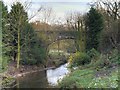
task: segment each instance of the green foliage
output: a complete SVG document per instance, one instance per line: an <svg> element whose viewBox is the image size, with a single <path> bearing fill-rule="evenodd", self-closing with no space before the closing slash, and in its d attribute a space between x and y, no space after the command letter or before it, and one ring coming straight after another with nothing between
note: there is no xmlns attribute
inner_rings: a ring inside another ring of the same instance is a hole
<svg viewBox="0 0 120 90"><path fill-rule="evenodd" d="M2 55L2 70L6 70L8 68L8 64L9 60L8 62L9 59L10 58L5 55Z"/></svg>
<svg viewBox="0 0 120 90"><path fill-rule="evenodd" d="M34 59L37 61L37 65L39 63L45 64L46 59L45 61L46 57L46 52L44 48L40 46L36 45L36 47L35 45L31 51L34 56L33 55Z"/></svg>
<svg viewBox="0 0 120 90"><path fill-rule="evenodd" d="M9 20L10 28L9 26L10 34L12 37L11 41L9 42L12 44L10 44L12 48L11 53L11 55L14 59L15 62L17 59L17 68L19 68L19 66L20 62L19 64L21 57L20 53L21 54L20 48L21 48L20 42L21 36L20 38L21 30L23 30L26 26L27 23L28 25L28 18L27 13L24 8L24 6L19 2L14 3L11 7L11 10L9 14Z"/></svg>
<svg viewBox="0 0 120 90"><path fill-rule="evenodd" d="M120 56L117 49L113 49L115 50L112 50L110 54L108 56L109 61L112 63L116 64L120 64Z"/></svg>
<svg viewBox="0 0 120 90"><path fill-rule="evenodd" d="M120 65L120 55L119 53L117 59L118 65Z"/></svg>
<svg viewBox="0 0 120 90"><path fill-rule="evenodd" d="M2 75L3 79L0 83L1 83L3 88L6 87L10 87L14 82L15 84L15 78L12 77L8 75Z"/></svg>
<svg viewBox="0 0 120 90"><path fill-rule="evenodd" d="M20 58L22 64L27 64L32 65L38 63L46 63L42 60L45 60L46 54L45 48L41 47L41 42L37 35L31 26L32 25L28 23L28 19L27 12L25 10L23 5L19 2L13 4L11 8L12 8L9 14L8 15L7 8L1 1L0 4L2 4L3 8L2 13L2 25L3 31L2 29L3 37L3 48L2 52L3 56L3 62L2 66L5 66L2 68L6 68L8 64L8 61L12 59L15 61L19 62L17 56L18 56L18 52L21 57L21 59L19 56L19 60ZM19 35L19 39L18 37ZM18 45L19 42L19 46ZM18 50L19 47L19 51Z"/></svg>
<svg viewBox="0 0 120 90"><path fill-rule="evenodd" d="M86 69L84 70L77 70L73 72L68 76L67 76L64 78L63 79L60 83L59 81L59 86L63 88L75 88L73 87L82 88L86 88L91 81L92 81L93 77L93 70Z"/></svg>
<svg viewBox="0 0 120 90"><path fill-rule="evenodd" d="M95 58L94 56L91 60L91 63L87 66L89 67L93 67L97 69L98 67L98 69L105 68L105 67L109 68L113 66L115 66L119 64L120 64L120 60L118 52L118 50L114 49L116 50L113 50L107 54L97 54L99 55Z"/></svg>
<svg viewBox="0 0 120 90"><path fill-rule="evenodd" d="M33 65L37 63L37 60L33 59L32 54L31 56L26 54L24 55L22 55L22 60L20 60L21 64L26 65ZM29 57L28 58L28 56L29 56Z"/></svg>
<svg viewBox="0 0 120 90"><path fill-rule="evenodd" d="M86 48L88 50L92 50L90 49L95 48L97 51L99 43L100 33L103 28L103 20L102 16L95 8L91 7L90 10L87 15L86 24L87 29L88 27L87 33Z"/></svg>
<svg viewBox="0 0 120 90"><path fill-rule="evenodd" d="M117 83L118 79L118 70L114 70L116 71L112 71L112 72L109 76L99 77L95 78L90 82L92 83L89 83L88 87L91 88L117 88L118 86L118 81Z"/></svg>
<svg viewBox="0 0 120 90"><path fill-rule="evenodd" d="M23 64L27 64L32 65L42 63L44 64L46 62L44 61L46 57L46 52L44 48L42 47L41 46L41 42L37 36L37 35L29 23L23 31L22 29L21 38L21 63Z"/></svg>
<svg viewBox="0 0 120 90"><path fill-rule="evenodd" d="M9 40L10 42L10 37L7 30L8 30L8 14L7 7L2 3L4 2L0 1L0 6L2 6L2 18L0 18L2 22L2 43L1 42L0 44L2 44L1 47L2 45L2 52L1 50L2 56L2 64L1 62L2 66L1 64L3 70L4 68L6 71L8 63L8 62L10 59L9 52L10 54L11 48L9 45L10 45Z"/></svg>
<svg viewBox="0 0 120 90"><path fill-rule="evenodd" d="M70 60L71 66L75 66L84 65L90 63L90 57L85 53L81 52L77 52L72 56L74 57L70 57Z"/></svg>
<svg viewBox="0 0 120 90"><path fill-rule="evenodd" d="M95 71L90 69L86 69L80 70L78 69L74 71L69 74L68 76L64 77L62 81L60 83L59 81L59 86L62 88L76 88L74 87L81 88L117 88L118 86L118 70L116 69L111 71L110 75L106 76L108 75L103 76L99 76L99 77L94 76L95 72Z"/></svg>
<svg viewBox="0 0 120 90"><path fill-rule="evenodd" d="M9 20L10 28L9 26L10 35L12 35L11 46L12 44L13 50L12 52L17 52L17 45L18 41L17 43L18 39L18 31L20 28L20 33L22 33L22 31L26 26L27 22L27 18L28 18L27 14L24 9L21 3L17 2L16 4L13 4L11 8L12 8L9 14Z"/></svg>
<svg viewBox="0 0 120 90"><path fill-rule="evenodd" d="M86 53L90 56L90 58L95 60L96 59L100 56L100 53L96 50L93 48L91 50Z"/></svg>
<svg viewBox="0 0 120 90"><path fill-rule="evenodd" d="M110 62L107 58L106 55L100 55L99 59L95 62L93 62L93 66L95 66L97 68L102 68L110 66Z"/></svg>

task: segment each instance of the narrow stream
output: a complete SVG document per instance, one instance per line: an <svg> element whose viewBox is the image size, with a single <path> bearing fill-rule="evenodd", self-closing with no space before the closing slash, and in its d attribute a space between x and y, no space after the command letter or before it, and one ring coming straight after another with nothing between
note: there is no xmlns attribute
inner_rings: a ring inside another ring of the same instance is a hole
<svg viewBox="0 0 120 90"><path fill-rule="evenodd" d="M67 64L63 64L65 65L62 65L59 67L55 69L51 69L44 71L37 72L30 74L27 75L23 77L18 78L17 80L17 84L16 88L47 88L52 87L58 84L58 82L57 81L61 79L67 74L69 73L69 70L67 68Z"/></svg>
<svg viewBox="0 0 120 90"><path fill-rule="evenodd" d="M50 85L54 86L58 84L58 80L61 80L65 75L69 73L69 69L68 71L67 66L69 64L63 64L65 65L61 65L59 68L47 70L47 78L49 85Z"/></svg>

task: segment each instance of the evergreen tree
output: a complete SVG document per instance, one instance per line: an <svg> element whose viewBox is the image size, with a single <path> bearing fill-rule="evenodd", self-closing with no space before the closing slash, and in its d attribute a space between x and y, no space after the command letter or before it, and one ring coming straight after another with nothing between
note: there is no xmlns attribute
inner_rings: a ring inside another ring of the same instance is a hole
<svg viewBox="0 0 120 90"><path fill-rule="evenodd" d="M28 18L27 14L24 9L24 8L21 3L17 2L18 3L13 4L11 11L9 14L9 18L10 28L11 34L13 35L13 39L11 43L13 47L12 52L11 51L13 58L14 56L14 59L15 61L17 56L17 68L19 68L20 56L21 52L20 49L21 51L20 39L21 37L20 36L21 30L25 28L27 23L28 23Z"/></svg>
<svg viewBox="0 0 120 90"><path fill-rule="evenodd" d="M1 34L3 35L1 35L2 41L1 45L2 43L2 52L1 50L2 56L2 61L1 59L2 62L2 66L1 64L2 68L2 69L6 69L8 63L8 59L9 61L10 59L9 53L11 49L10 45L9 41L10 43L10 37L8 29L9 27L8 18L8 14L7 7L2 3L4 2L0 1L0 7L2 7L1 12L2 17L0 19L1 19L2 29L0 30L2 30Z"/></svg>
<svg viewBox="0 0 120 90"><path fill-rule="evenodd" d="M27 24L25 29L22 30L21 35L21 60L22 58L21 63L23 64L32 65L41 63L44 64L43 59L44 61L46 56L45 53L45 49L41 46L41 42L39 38L38 39L37 35L34 30L32 26L30 25L32 24Z"/></svg>
<svg viewBox="0 0 120 90"><path fill-rule="evenodd" d="M99 39L100 33L103 28L103 21L102 16L95 8L91 7L89 12L87 14L86 24L87 26L87 35L86 46L86 50L89 50L93 48L98 49L99 41Z"/></svg>

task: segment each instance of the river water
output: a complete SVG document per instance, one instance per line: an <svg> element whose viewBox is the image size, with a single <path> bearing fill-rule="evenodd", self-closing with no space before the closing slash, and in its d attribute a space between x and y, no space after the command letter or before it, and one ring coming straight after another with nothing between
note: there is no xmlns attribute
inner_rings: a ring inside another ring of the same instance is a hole
<svg viewBox="0 0 120 90"><path fill-rule="evenodd" d="M68 71L67 66L69 64L65 64L63 65L62 65L59 67L55 69L51 69L44 71L36 72L31 74L25 75L27 76L17 78L17 84L16 88L46 88L53 87L57 85L58 85L58 79L60 81L65 75L69 73L69 69Z"/></svg>

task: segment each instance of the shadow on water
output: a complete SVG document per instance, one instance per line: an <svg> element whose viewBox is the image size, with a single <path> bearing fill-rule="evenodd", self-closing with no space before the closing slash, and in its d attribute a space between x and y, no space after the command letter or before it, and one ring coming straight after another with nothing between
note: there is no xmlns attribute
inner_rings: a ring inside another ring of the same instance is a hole
<svg viewBox="0 0 120 90"><path fill-rule="evenodd" d="M40 72L36 72L31 74L25 75L27 76L17 78L17 84L16 88L44 88L49 86L46 76L46 71L42 71Z"/></svg>
<svg viewBox="0 0 120 90"><path fill-rule="evenodd" d="M68 69L67 68L67 64L63 64L65 65L62 65L59 67L55 69L51 69L44 71L37 72L26 75L27 76L17 78L17 84L15 88L48 88L53 87L58 84L57 81L61 79L67 74L69 73Z"/></svg>

